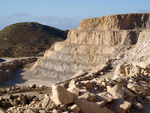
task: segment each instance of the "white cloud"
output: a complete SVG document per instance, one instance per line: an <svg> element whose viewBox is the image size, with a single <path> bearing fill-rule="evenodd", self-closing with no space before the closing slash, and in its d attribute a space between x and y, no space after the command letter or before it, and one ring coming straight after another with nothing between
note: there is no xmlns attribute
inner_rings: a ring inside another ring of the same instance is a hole
<svg viewBox="0 0 150 113"><path fill-rule="evenodd" d="M46 23L42 23L40 24L47 25L47 23Z"/></svg>
<svg viewBox="0 0 150 113"><path fill-rule="evenodd" d="M38 19L46 20L47 19L52 19L52 17L48 16L40 16L42 17L38 17Z"/></svg>
<svg viewBox="0 0 150 113"><path fill-rule="evenodd" d="M139 13L150 12L150 10L146 9L142 9L138 10Z"/></svg>
<svg viewBox="0 0 150 113"><path fill-rule="evenodd" d="M14 13L10 15L17 16L31 16L27 13Z"/></svg>

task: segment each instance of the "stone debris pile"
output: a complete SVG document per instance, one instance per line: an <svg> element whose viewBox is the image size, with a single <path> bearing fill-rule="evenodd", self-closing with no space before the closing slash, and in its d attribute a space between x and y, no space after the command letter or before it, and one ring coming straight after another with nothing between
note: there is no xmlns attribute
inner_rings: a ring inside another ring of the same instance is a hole
<svg viewBox="0 0 150 113"><path fill-rule="evenodd" d="M113 78L101 78L100 72L108 71L110 64L107 62L98 69L97 65L97 70L93 70L87 74L83 74L83 70L78 73L74 78L58 83L52 85L52 94L45 94L44 99L41 100L36 97L32 98L29 102L27 96L22 97L27 99L25 103L21 105L19 100L18 102L18 98L22 98L19 96L8 96L7 99L1 98L0 103L2 113L5 113L4 109L9 113L19 112L30 113L86 113L132 113L140 111L143 113L149 112L144 108L145 102L149 101L150 91L150 84L149 86L150 78L150 63L146 62L137 62L129 66L127 65L118 65L116 68L115 73ZM9 107L7 110L5 108L6 106ZM4 108L4 103L6 104Z"/></svg>

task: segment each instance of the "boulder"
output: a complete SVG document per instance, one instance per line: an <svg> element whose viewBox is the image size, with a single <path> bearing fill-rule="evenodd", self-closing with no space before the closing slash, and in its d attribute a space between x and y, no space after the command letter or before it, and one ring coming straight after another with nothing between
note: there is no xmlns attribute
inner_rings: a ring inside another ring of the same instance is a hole
<svg viewBox="0 0 150 113"><path fill-rule="evenodd" d="M69 88L67 90L72 93L78 96L79 94L79 88L77 88L74 80L72 79L70 83L69 84Z"/></svg>
<svg viewBox="0 0 150 113"><path fill-rule="evenodd" d="M100 103L99 104L101 107L105 105L107 103L112 101L113 99L113 97L110 93L106 92L101 92L103 93L96 94L95 97L96 97L95 101L98 102L102 102Z"/></svg>
<svg viewBox="0 0 150 113"><path fill-rule="evenodd" d="M73 95L75 94L70 93L68 90L63 87L59 85L52 85L52 98L55 103L55 104L59 105L60 104L64 104L65 105L73 103L73 100L75 96Z"/></svg>
<svg viewBox="0 0 150 113"><path fill-rule="evenodd" d="M81 81L82 84L88 89L93 88L91 83L88 79L87 81Z"/></svg>
<svg viewBox="0 0 150 113"><path fill-rule="evenodd" d="M134 98L135 96L130 90L125 87L122 87L122 89L124 92L124 98Z"/></svg>
<svg viewBox="0 0 150 113"><path fill-rule="evenodd" d="M77 97L79 98L84 98L88 100L89 101L93 101L95 99L95 95L89 92L85 93L82 95Z"/></svg>
<svg viewBox="0 0 150 113"><path fill-rule="evenodd" d="M81 110L80 109L75 103L72 107L71 105L71 110L73 110L74 112L74 109L77 113Z"/></svg>
<svg viewBox="0 0 150 113"><path fill-rule="evenodd" d="M141 74L142 68L138 66L135 66L134 69L134 73L137 74Z"/></svg>
<svg viewBox="0 0 150 113"><path fill-rule="evenodd" d="M85 70L80 70L80 71L75 74L75 75L70 78L73 78L80 77L85 75L88 74Z"/></svg>
<svg viewBox="0 0 150 113"><path fill-rule="evenodd" d="M123 100L124 96L124 91L122 90L122 86L116 85L113 87L107 86L107 92L108 92L113 95L113 96L115 99L120 98L122 98Z"/></svg>
<svg viewBox="0 0 150 113"><path fill-rule="evenodd" d="M54 109L55 108L55 104L53 102L50 98L49 95L45 94L44 99L43 99L41 104L43 109L45 109L47 111L51 109Z"/></svg>
<svg viewBox="0 0 150 113"><path fill-rule="evenodd" d="M115 71L114 76L119 76L121 74L125 74L125 68L123 64L117 66Z"/></svg>
<svg viewBox="0 0 150 113"><path fill-rule="evenodd" d="M117 99L112 100L110 103L109 103L105 105L107 108L111 110L115 113L126 113L127 110L131 108L131 103L128 102L123 100L124 99L119 98Z"/></svg>
<svg viewBox="0 0 150 113"><path fill-rule="evenodd" d="M82 111L85 113L113 113L113 112L105 107L104 108L100 108L99 105L93 102L90 102L83 98L79 99L80 98L75 97L74 102L78 107L79 105L79 107L81 110Z"/></svg>
<svg viewBox="0 0 150 113"><path fill-rule="evenodd" d="M132 107L136 109L141 111L142 109L143 111L143 105L140 103L136 102L132 102Z"/></svg>
<svg viewBox="0 0 150 113"><path fill-rule="evenodd" d="M146 91L143 86L139 86L138 84L134 83L129 83L128 85L127 83L127 88L128 88L132 91L136 93L141 94L143 96L147 95L146 94Z"/></svg>

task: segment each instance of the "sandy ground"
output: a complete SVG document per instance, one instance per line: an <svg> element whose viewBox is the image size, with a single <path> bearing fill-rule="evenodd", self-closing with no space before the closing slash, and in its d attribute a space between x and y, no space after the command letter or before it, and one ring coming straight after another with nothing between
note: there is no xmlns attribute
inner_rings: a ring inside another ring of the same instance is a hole
<svg viewBox="0 0 150 113"><path fill-rule="evenodd" d="M41 85L50 86L54 83L58 82L60 81L49 77L45 77L40 75L33 74L29 69L20 69L18 70L13 72L13 75L15 75L12 79L8 80L5 84L2 85L5 86L27 86L31 84ZM18 57L16 58L0 58L6 61L3 62L8 62L19 59L29 58L31 57ZM40 58L39 56L38 58Z"/></svg>
<svg viewBox="0 0 150 113"><path fill-rule="evenodd" d="M2 85L5 86L28 86L32 84L41 85L50 86L54 83L59 82L60 81L49 77L45 77L40 75L36 75L32 73L29 69L20 69L12 73L15 75L12 79L8 80L5 84Z"/></svg>

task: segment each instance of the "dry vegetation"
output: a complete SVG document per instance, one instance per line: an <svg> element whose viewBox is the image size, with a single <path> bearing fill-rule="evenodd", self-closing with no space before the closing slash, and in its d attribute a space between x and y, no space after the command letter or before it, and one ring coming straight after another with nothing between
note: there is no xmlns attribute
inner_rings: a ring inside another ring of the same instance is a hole
<svg viewBox="0 0 150 113"><path fill-rule="evenodd" d="M34 56L41 52L46 50L46 49L50 48L51 45L56 42L59 41L65 40L67 37L68 30L64 31L59 29L48 26L42 25L38 23L34 22L23 22L25 23L21 23L13 24L4 28L4 29L0 31L0 57L11 57L30 56Z"/></svg>

